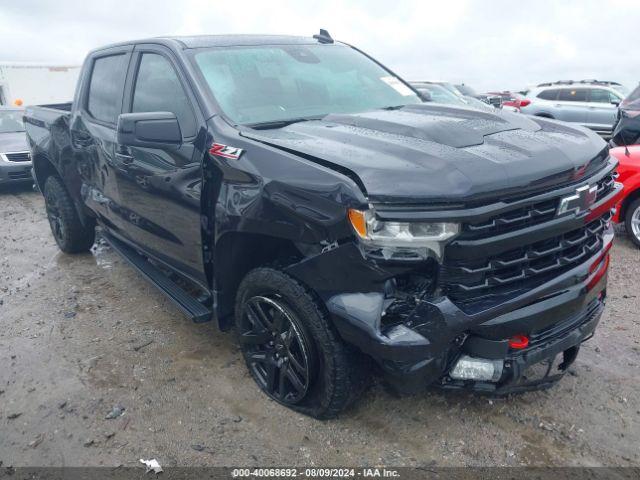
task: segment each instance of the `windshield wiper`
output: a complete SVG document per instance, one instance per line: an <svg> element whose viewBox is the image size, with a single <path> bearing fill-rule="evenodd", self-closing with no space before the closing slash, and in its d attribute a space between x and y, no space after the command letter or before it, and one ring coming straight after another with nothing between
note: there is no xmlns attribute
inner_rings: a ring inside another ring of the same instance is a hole
<svg viewBox="0 0 640 480"><path fill-rule="evenodd" d="M245 125L251 128L260 130L265 129L275 129L282 128L295 123L299 123L312 120L317 120L318 117L301 117L297 118L282 120L278 120L263 122L256 123Z"/></svg>
<svg viewBox="0 0 640 480"><path fill-rule="evenodd" d="M398 110L408 105L404 104L403 105L389 106L380 108L383 110Z"/></svg>

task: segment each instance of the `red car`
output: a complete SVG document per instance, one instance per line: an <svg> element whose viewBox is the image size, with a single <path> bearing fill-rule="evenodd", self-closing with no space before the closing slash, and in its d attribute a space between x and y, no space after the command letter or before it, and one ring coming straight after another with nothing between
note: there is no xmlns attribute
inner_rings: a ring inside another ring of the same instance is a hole
<svg viewBox="0 0 640 480"><path fill-rule="evenodd" d="M617 147L610 150L610 154L620 161L618 169L619 175L618 181L623 184L623 197L616 209L616 214L613 219L616 223L620 223L624 222L626 229L633 242L640 247L640 145L628 146L628 156L625 147Z"/></svg>
<svg viewBox="0 0 640 480"><path fill-rule="evenodd" d="M521 107L527 106L531 101L527 99L524 96L518 93L509 91L504 91L502 92L488 92L487 95L493 95L500 96L503 101L502 105L514 107L520 110Z"/></svg>

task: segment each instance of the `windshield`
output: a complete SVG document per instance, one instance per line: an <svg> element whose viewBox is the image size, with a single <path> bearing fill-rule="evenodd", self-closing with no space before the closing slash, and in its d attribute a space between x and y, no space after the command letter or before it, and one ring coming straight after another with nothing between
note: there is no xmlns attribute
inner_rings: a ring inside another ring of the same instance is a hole
<svg viewBox="0 0 640 480"><path fill-rule="evenodd" d="M24 112L21 110L0 110L0 133L21 132L25 131L22 119Z"/></svg>
<svg viewBox="0 0 640 480"><path fill-rule="evenodd" d="M640 85L638 85L622 102L621 106L625 107L634 108L640 108Z"/></svg>
<svg viewBox="0 0 640 480"><path fill-rule="evenodd" d="M626 86L622 85L611 85L610 87L614 90L620 93L622 97L628 96L630 92L630 91Z"/></svg>
<svg viewBox="0 0 640 480"><path fill-rule="evenodd" d="M256 46L248 47L221 47L202 50L195 54L195 61L218 104L227 116L236 123L254 126L263 123L322 117L330 113L353 113L389 107L397 107L421 102L417 95L404 83L364 55L349 47L341 45L317 45Z"/></svg>

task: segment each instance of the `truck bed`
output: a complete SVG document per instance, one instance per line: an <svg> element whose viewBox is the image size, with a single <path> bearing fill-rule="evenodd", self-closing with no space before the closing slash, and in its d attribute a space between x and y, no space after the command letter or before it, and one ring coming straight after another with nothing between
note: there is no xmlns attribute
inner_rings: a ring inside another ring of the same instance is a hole
<svg viewBox="0 0 640 480"><path fill-rule="evenodd" d="M26 107L24 116L26 133L31 149L32 158L35 163L44 159L61 172L64 172L64 168L60 163L61 152L70 145L69 123L72 107L72 102L52 104ZM39 187L44 188L37 176L36 179Z"/></svg>
<svg viewBox="0 0 640 480"><path fill-rule="evenodd" d="M51 104L26 107L24 117L28 136L30 135L34 138L39 136L34 130L34 128L44 128L48 129L49 126L61 120L66 119L70 116L73 103L68 101L67 103ZM45 132L39 132L40 135Z"/></svg>

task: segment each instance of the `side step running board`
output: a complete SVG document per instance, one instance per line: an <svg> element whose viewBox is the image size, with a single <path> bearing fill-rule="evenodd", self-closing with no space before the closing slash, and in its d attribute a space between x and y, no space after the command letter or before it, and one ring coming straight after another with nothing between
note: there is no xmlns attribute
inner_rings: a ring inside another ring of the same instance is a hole
<svg viewBox="0 0 640 480"><path fill-rule="evenodd" d="M196 323L200 323L208 321L212 319L212 311L193 297L177 284L149 262L145 258L123 242L103 232L102 236L111 246L117 252L132 266L148 280L158 288L179 308L190 318Z"/></svg>

